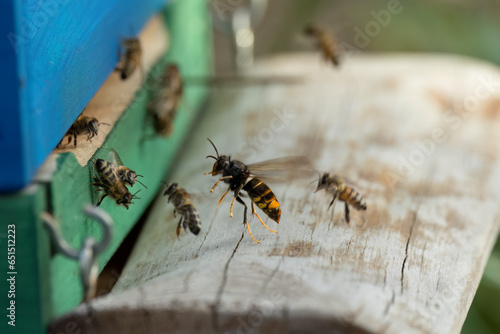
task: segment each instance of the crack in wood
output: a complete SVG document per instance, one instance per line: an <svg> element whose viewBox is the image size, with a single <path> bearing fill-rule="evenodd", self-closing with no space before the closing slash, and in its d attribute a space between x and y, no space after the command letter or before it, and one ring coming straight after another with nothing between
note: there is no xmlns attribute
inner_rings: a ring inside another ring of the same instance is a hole
<svg viewBox="0 0 500 334"><path fill-rule="evenodd" d="M427 245L427 242L425 242L423 247L421 257L420 269L420 273L423 273L424 256Z"/></svg>
<svg viewBox="0 0 500 334"><path fill-rule="evenodd" d="M226 263L224 268L222 281L218 289L214 303L211 307L212 313L212 326L215 332L216 333L220 333L220 326L218 320L218 310L220 306L221 301L223 292L227 283L227 277L228 269L229 265L235 254L240 244L244 237L244 233L243 231L241 237L232 252L231 255Z"/></svg>
<svg viewBox="0 0 500 334"><path fill-rule="evenodd" d="M405 255L402 263L401 270L401 295L403 295L404 285L404 272L408 256L408 253L409 245L417 219L417 213L420 206L420 201L417 207L417 208L414 212L411 223L409 233L405 247Z"/></svg>
<svg viewBox="0 0 500 334"><path fill-rule="evenodd" d="M438 278L436 284L436 291L439 291L439 288L441 276L441 267L439 267L438 272Z"/></svg>
<svg viewBox="0 0 500 334"><path fill-rule="evenodd" d="M197 258L200 251L203 245L206 240L214 222L217 216L219 211L219 207L217 207L217 208L212 219L211 220L206 233L205 234L203 239L198 249L193 257L193 258Z"/></svg>
<svg viewBox="0 0 500 334"><path fill-rule="evenodd" d="M387 304L385 308L383 314L385 318L389 313L390 308L394 305L395 299L395 292L396 291L392 290L391 291L392 294L391 299Z"/></svg>
<svg viewBox="0 0 500 334"><path fill-rule="evenodd" d="M389 265L388 263L385 267L384 274L384 278L383 282L384 288L387 284L387 269Z"/></svg>
<svg viewBox="0 0 500 334"><path fill-rule="evenodd" d="M408 256L408 252L409 246L413 233L414 228L416 224L419 210L421 206L423 198L421 196L418 200L416 208L413 214L408 237L407 241L405 245L405 255L402 263L401 270L401 295L403 295L404 289L404 272ZM429 169L428 174L428 178L429 182L427 188L421 194L424 195L429 194L433 181L433 177L435 168L434 166Z"/></svg>
<svg viewBox="0 0 500 334"><path fill-rule="evenodd" d="M186 275L183 281L183 293L187 293L189 290L189 281L191 277L194 272L194 268L193 270L190 270Z"/></svg>
<svg viewBox="0 0 500 334"><path fill-rule="evenodd" d="M284 259L284 256L282 256L278 263L278 264L273 270L266 281L264 283L256 298L255 297L256 300L261 298L266 291L268 286L270 282L274 277L278 271Z"/></svg>

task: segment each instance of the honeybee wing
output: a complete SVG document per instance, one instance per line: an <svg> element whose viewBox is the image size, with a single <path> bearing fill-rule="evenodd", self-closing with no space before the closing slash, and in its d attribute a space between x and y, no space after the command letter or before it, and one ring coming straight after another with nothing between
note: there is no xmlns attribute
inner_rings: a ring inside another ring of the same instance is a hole
<svg viewBox="0 0 500 334"><path fill-rule="evenodd" d="M123 166L123 163L119 155L115 149L114 148L110 148L108 155L108 161L112 163L113 165L118 166Z"/></svg>
<svg viewBox="0 0 500 334"><path fill-rule="evenodd" d="M264 181L275 182L288 182L292 180L310 178L315 177L317 174L308 158L304 156L287 156L289 157L284 157L247 165L250 171L252 177L256 177Z"/></svg>
<svg viewBox="0 0 500 334"><path fill-rule="evenodd" d="M213 203L214 199L214 197L209 195L213 195L211 194L194 192L190 192L189 194L192 204L196 207L194 208L199 208L209 203Z"/></svg>
<svg viewBox="0 0 500 334"><path fill-rule="evenodd" d="M208 194L204 192L198 192L198 188L192 192L182 188L188 195L191 202L195 207L200 206L202 206L210 202L213 202L213 197ZM161 192L163 195L165 191L168 187L168 183L166 188L165 186L164 188ZM170 195L166 194L162 196L166 198L170 197L168 196Z"/></svg>

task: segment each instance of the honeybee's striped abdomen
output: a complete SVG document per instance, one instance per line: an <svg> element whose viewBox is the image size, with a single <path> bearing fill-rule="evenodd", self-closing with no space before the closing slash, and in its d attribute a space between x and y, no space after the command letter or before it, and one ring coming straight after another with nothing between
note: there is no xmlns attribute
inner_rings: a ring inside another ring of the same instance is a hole
<svg viewBox="0 0 500 334"><path fill-rule="evenodd" d="M279 203L276 198L274 194L268 186L260 180L256 178L252 178L251 180L247 182L243 188L248 194L251 200L270 218L275 221L279 224L280 219L281 215L281 211Z"/></svg>
<svg viewBox="0 0 500 334"><path fill-rule="evenodd" d="M358 192L353 189L354 188L346 187L344 191L340 194L339 199L346 202L351 205L358 210L366 210L367 206L365 201Z"/></svg>
<svg viewBox="0 0 500 334"><path fill-rule="evenodd" d="M99 177L102 183L103 182L114 184L116 180L116 174L114 171L113 166L112 164L101 159L98 159L96 163L96 167Z"/></svg>
<svg viewBox="0 0 500 334"><path fill-rule="evenodd" d="M193 234L198 235L201 229L201 221L198 213L194 206L191 204L189 204L184 206L178 211L182 211L183 216L185 217L185 221L184 224L188 224L187 225L189 229Z"/></svg>

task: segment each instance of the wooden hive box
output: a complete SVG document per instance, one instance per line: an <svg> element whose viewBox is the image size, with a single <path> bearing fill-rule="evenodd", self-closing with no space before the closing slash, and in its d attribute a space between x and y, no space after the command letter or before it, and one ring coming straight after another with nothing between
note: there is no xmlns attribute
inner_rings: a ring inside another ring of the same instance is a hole
<svg viewBox="0 0 500 334"><path fill-rule="evenodd" d="M62 0L45 2L35 1L10 1L1 5L6 19L1 21L6 33L11 32L14 44L3 43L2 64L5 99L0 128L0 153L4 158L0 170L5 177L0 181L1 245L6 247L7 225L14 225L16 241L16 328L19 332L44 333L50 320L74 308L83 299L77 263L53 252L47 232L42 225L40 212L50 211L60 223L62 234L72 247L79 247L84 239L91 235L99 239L102 233L95 223L82 214L83 205L98 201L94 189L89 184L91 177L87 161L93 158L106 158L110 148L116 149L127 164L145 176L143 181L148 187L128 210L105 199L101 206L115 221L114 236L110 245L98 259L100 269L104 266L162 186L160 182L197 116L197 110L206 97L206 88L186 87L185 102L180 108L173 135L167 139L156 136L145 108L167 63L177 62L183 74L207 76L211 71L211 26L205 2L200 0L170 2L155 0L138 1L72 2ZM129 80L121 81L114 70L118 61L121 39L139 35L143 48L144 77L137 71ZM99 134L90 142L80 136L77 149L68 144L53 153L54 148L84 108L85 112L112 126L101 126ZM7 271L2 269L0 288L8 292ZM6 333L13 328L3 320L0 325L0 332ZM2 296L6 306L13 299Z"/></svg>

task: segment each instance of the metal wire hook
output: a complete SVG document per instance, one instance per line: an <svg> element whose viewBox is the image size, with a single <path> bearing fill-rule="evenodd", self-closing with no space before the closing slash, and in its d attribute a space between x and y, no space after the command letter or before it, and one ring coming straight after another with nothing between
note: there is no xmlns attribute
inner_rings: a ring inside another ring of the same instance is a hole
<svg viewBox="0 0 500 334"><path fill-rule="evenodd" d="M96 260L98 255L108 246L112 238L113 221L110 215L98 207L87 205L83 211L88 217L98 221L101 225L103 230L103 237L99 243L92 237L86 237L80 250L73 249L62 236L56 220L51 214L45 212L40 215L42 219L51 236L51 237L59 252L72 259L78 260L80 273L80 277L84 291L84 301L87 301L95 297L97 284L98 268Z"/></svg>

